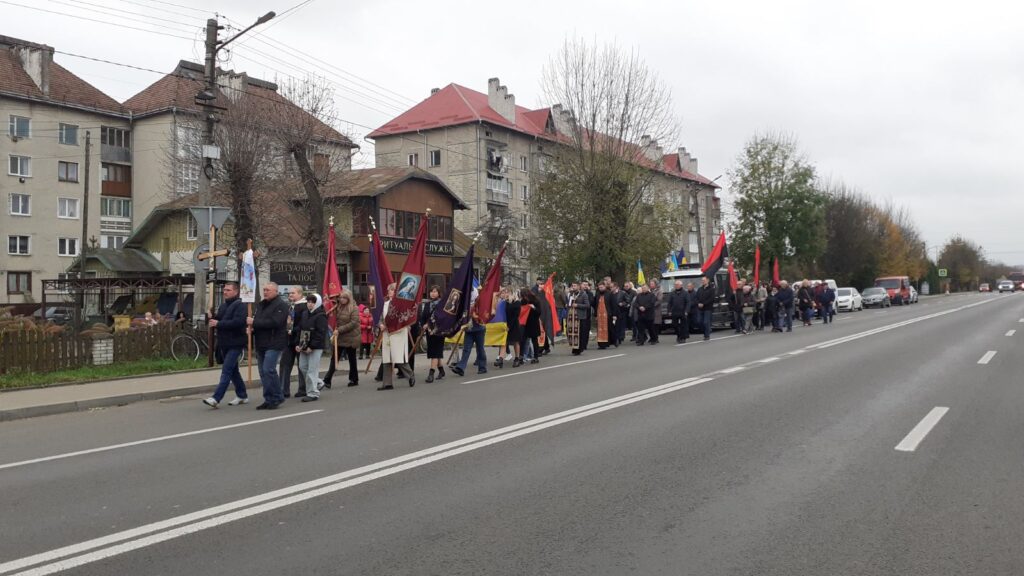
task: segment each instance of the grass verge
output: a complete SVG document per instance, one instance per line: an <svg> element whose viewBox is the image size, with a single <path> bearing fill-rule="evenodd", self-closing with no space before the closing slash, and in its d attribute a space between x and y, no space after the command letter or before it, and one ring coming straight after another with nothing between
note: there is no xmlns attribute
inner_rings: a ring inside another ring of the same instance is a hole
<svg viewBox="0 0 1024 576"><path fill-rule="evenodd" d="M206 358L201 358L197 361L179 361L172 359L147 359L101 366L89 366L75 369L44 373L22 372L0 374L0 389L12 389L107 380L124 377L172 372L206 367Z"/></svg>

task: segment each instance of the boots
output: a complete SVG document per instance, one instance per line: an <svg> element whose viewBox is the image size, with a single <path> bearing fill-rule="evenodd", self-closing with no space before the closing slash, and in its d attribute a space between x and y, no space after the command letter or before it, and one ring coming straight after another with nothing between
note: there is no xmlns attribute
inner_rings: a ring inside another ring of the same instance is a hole
<svg viewBox="0 0 1024 576"><path fill-rule="evenodd" d="M443 366L439 366L438 369L438 373L437 380L443 379L445 376L445 371Z"/></svg>
<svg viewBox="0 0 1024 576"><path fill-rule="evenodd" d="M435 371L434 369L430 369L428 373L428 375L425 380L426 383L430 383L434 382L435 378Z"/></svg>
<svg viewBox="0 0 1024 576"><path fill-rule="evenodd" d="M524 363L522 358L520 357L516 357L513 361L512 367L515 368L520 366Z"/></svg>

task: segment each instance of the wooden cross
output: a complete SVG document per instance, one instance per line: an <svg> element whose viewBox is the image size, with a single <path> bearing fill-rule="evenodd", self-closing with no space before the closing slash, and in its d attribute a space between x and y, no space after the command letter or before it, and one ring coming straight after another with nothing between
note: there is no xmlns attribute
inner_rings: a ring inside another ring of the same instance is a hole
<svg viewBox="0 0 1024 576"><path fill-rule="evenodd" d="M253 250L253 243L252 239L247 239L246 244L247 250ZM261 253L257 250L258 251L253 251L254 258L260 257ZM240 261L244 259L244 253L238 256Z"/></svg>
<svg viewBox="0 0 1024 576"><path fill-rule="evenodd" d="M210 249L206 252L202 253L197 256L197 260L204 261L213 258L224 256L227 256L231 253L229 249L216 250L216 228L211 225L210 230ZM215 268L215 259L211 266Z"/></svg>

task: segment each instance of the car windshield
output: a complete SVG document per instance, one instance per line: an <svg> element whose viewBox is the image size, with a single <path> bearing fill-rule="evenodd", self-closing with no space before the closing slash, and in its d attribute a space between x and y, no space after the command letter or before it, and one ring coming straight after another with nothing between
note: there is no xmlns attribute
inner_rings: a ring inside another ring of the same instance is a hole
<svg viewBox="0 0 1024 576"><path fill-rule="evenodd" d="M837 295L841 297L844 296L851 296L852 294L852 290L847 288L841 288L837 290Z"/></svg>
<svg viewBox="0 0 1024 576"><path fill-rule="evenodd" d="M891 278L887 279L880 279L876 280L876 286L881 287L887 289L899 289L901 285L900 279L896 278Z"/></svg>
<svg viewBox="0 0 1024 576"><path fill-rule="evenodd" d="M866 296L871 295L880 295L885 291L879 287L873 287L871 288L867 288L862 294Z"/></svg>

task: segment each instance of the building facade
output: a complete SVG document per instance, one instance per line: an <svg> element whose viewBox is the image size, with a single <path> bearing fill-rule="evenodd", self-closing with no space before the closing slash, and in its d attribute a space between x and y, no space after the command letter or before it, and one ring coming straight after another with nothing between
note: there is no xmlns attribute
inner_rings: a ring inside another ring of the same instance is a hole
<svg viewBox="0 0 1024 576"><path fill-rule="evenodd" d="M515 105L515 98L497 78L491 78L486 94L455 84L433 90L428 98L374 131L368 137L374 141L376 165L383 167L414 166L437 176L466 202L467 210L456 216L456 226L469 235L481 232L490 248L496 249L505 238L511 238L506 263L512 277L525 284L531 283L526 242L533 232L529 212L529 201L532 189L542 179L559 146L560 133L564 133L570 112L558 106L531 110ZM720 207L715 184L697 173L697 161L684 149L665 155L656 142L642 142L651 165L654 184L665 198L672 199L684 214L688 230L680 230L679 241L693 255L706 254L720 228Z"/></svg>

